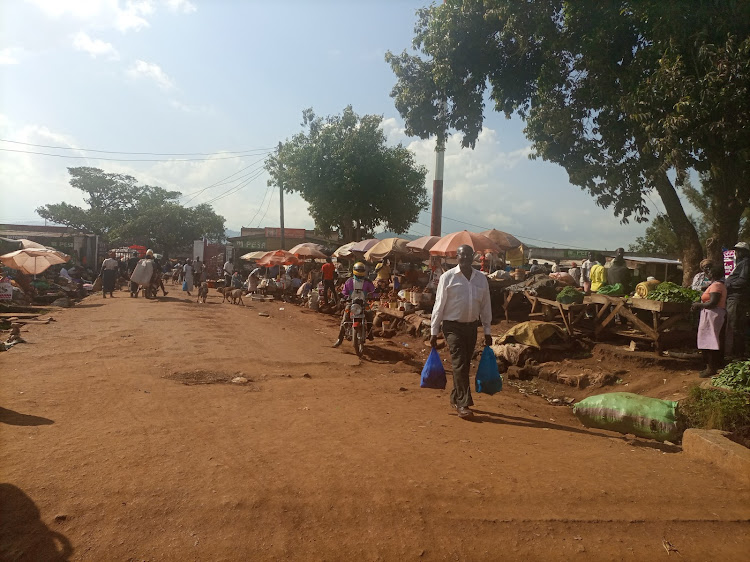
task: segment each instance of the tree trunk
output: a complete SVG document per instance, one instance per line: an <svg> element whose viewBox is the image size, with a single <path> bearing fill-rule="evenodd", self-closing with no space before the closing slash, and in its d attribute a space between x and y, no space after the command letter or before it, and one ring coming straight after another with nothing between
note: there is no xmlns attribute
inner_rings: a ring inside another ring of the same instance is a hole
<svg viewBox="0 0 750 562"><path fill-rule="evenodd" d="M683 285L689 286L694 276L699 270L700 262L703 258L703 250L695 228L686 214L676 191L666 173L658 172L654 180L654 185L661 198L673 229L677 237L682 256L683 270Z"/></svg>

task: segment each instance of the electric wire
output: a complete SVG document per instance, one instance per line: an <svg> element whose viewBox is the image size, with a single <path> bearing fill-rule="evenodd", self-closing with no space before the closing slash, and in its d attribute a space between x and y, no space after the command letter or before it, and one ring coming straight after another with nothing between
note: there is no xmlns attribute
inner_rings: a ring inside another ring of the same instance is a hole
<svg viewBox="0 0 750 562"><path fill-rule="evenodd" d="M221 194L218 195L203 204L211 204L217 201L234 194L238 192L245 187L250 183L262 175L263 171L262 169L256 171L254 176L247 179L242 182L238 185L234 186Z"/></svg>
<svg viewBox="0 0 750 562"><path fill-rule="evenodd" d="M108 161L133 162L185 162L208 161L247 158L255 155L241 155L218 157L201 158L157 159L143 159L121 158L113 158L94 156L80 156L56 154L29 151L3 148L0 148L0 151L17 153L21 153L69 159L82 159Z"/></svg>
<svg viewBox="0 0 750 562"><path fill-rule="evenodd" d="M260 220L257 225L257 227L260 227L261 222L262 223L266 216L272 202L274 198L275 191L274 189L271 193L266 210L263 216Z"/></svg>
<svg viewBox="0 0 750 562"><path fill-rule="evenodd" d="M181 198L188 196L190 197L183 203L186 204L193 200L196 196L202 193L211 188L223 185L225 181L234 176L254 166L260 162L265 160L265 157L259 159L231 175L226 177L211 185L203 188L202 189L187 195L181 196ZM242 178L235 178L232 182L240 180ZM253 170L246 175L248 175L253 173L257 170ZM246 177L245 175L240 177Z"/></svg>
<svg viewBox="0 0 750 562"><path fill-rule="evenodd" d="M171 153L149 152L140 152L118 151L91 149L38 144L6 139L0 139L0 142L4 142L40 148L48 148L62 150L75 150L83 152L89 152L109 154L142 155L165 156L211 156L221 154L241 154L255 152L270 152L275 149L267 147L255 149L250 149L239 151L223 151L212 153L203 153L199 152L193 153Z"/></svg>

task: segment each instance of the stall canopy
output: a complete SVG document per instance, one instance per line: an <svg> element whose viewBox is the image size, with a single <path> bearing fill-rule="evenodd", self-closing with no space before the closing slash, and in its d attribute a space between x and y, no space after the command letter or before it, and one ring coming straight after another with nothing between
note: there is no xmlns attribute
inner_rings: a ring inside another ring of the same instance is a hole
<svg viewBox="0 0 750 562"><path fill-rule="evenodd" d="M298 258L289 252L282 250L274 250L276 251L266 252L264 256L257 261L258 266L271 267L281 265L295 265L299 263Z"/></svg>
<svg viewBox="0 0 750 562"><path fill-rule="evenodd" d="M491 230L484 231L480 233L487 237L495 243L503 252L514 248L517 248L523 243L512 235L495 229Z"/></svg>
<svg viewBox="0 0 750 562"><path fill-rule="evenodd" d="M295 246L289 250L289 252L299 258L306 259L312 258L323 259L327 257L324 253L320 251L320 246L313 243L303 243Z"/></svg>
<svg viewBox="0 0 750 562"><path fill-rule="evenodd" d="M407 247L408 240L400 238L394 237L381 240L370 248L365 254L365 259L368 261L378 261L388 257L397 257L409 255L409 251Z"/></svg>
<svg viewBox="0 0 750 562"><path fill-rule="evenodd" d="M353 254L351 250L353 246L357 244L357 242L351 242L341 246L334 251L332 255L337 258L344 258L349 257Z"/></svg>
<svg viewBox="0 0 750 562"><path fill-rule="evenodd" d="M377 239L367 239L356 243L351 247L350 252L358 252L362 254L366 253L367 251L380 241Z"/></svg>
<svg viewBox="0 0 750 562"><path fill-rule="evenodd" d="M407 248L411 251L417 253L422 253L426 254L441 238L437 236L424 236L412 241L407 244Z"/></svg>
<svg viewBox="0 0 750 562"><path fill-rule="evenodd" d="M501 251L497 244L487 237L481 234L464 230L462 231L449 234L441 238L430 250L430 255L434 256L455 257L458 247L465 244L471 246L475 252L486 253L486 252L497 253Z"/></svg>
<svg viewBox="0 0 750 562"><path fill-rule="evenodd" d="M35 275L43 272L53 265L66 263L70 260L70 256L58 251L46 248L29 248L19 250L0 256L0 261L7 267L18 270L29 275Z"/></svg>
<svg viewBox="0 0 750 562"><path fill-rule="evenodd" d="M256 251L245 254L241 256L240 257L241 260L258 260L264 257L269 252L264 250L265 251Z"/></svg>

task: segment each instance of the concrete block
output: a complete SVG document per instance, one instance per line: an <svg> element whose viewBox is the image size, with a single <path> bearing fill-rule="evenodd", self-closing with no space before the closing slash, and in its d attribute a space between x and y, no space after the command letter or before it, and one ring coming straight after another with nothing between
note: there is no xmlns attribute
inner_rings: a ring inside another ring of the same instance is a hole
<svg viewBox="0 0 750 562"><path fill-rule="evenodd" d="M717 430L687 429L683 434L682 445L683 451L689 456L708 461L731 473L744 483L750 484L750 449L732 441L725 436L725 432Z"/></svg>

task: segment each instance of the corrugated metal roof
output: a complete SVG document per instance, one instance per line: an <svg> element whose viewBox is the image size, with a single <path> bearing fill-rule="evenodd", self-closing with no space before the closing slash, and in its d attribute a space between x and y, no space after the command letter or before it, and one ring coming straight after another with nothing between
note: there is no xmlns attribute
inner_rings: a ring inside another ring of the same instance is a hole
<svg viewBox="0 0 750 562"><path fill-rule="evenodd" d="M625 255L624 257L625 261L631 261L641 263L665 264L666 265L681 265L682 262L679 260L668 259L664 258L650 257L645 257Z"/></svg>

